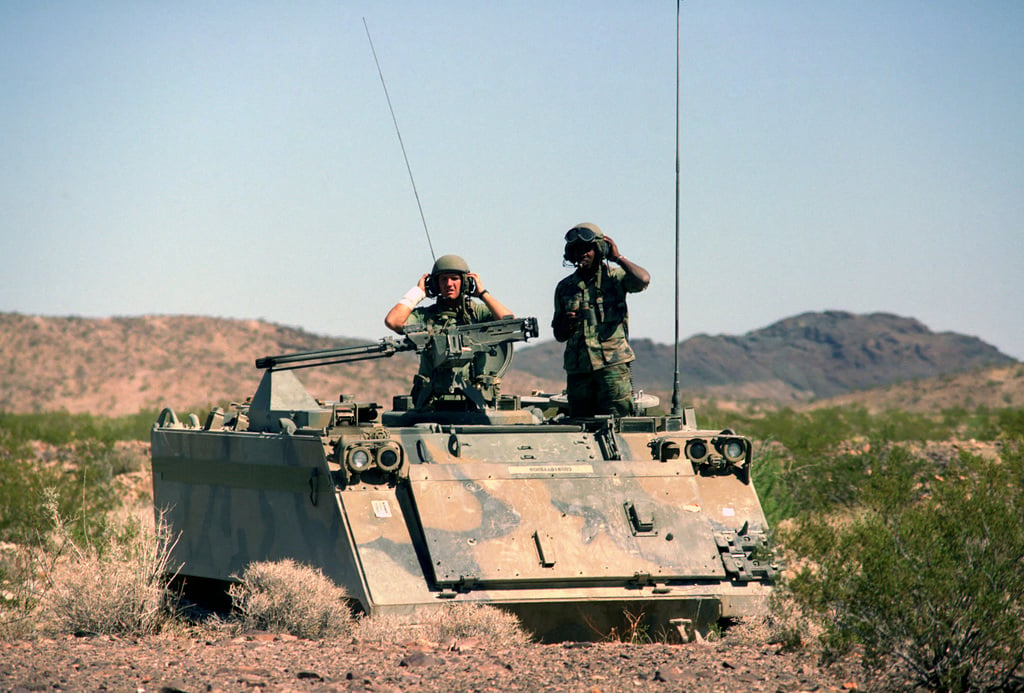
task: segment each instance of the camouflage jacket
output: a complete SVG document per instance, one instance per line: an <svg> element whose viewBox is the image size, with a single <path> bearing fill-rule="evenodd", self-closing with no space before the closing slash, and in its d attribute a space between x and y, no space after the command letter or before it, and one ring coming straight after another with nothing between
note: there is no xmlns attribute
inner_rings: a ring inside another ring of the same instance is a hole
<svg viewBox="0 0 1024 693"><path fill-rule="evenodd" d="M610 268L602 263L599 271L588 280L576 272L560 281L555 290L554 301L554 323L566 312L576 312L582 316L578 328L566 342L563 364L567 373L587 373L613 365L631 362L636 357L628 343L628 317L626 294L638 292L645 288L641 282L618 267Z"/></svg>

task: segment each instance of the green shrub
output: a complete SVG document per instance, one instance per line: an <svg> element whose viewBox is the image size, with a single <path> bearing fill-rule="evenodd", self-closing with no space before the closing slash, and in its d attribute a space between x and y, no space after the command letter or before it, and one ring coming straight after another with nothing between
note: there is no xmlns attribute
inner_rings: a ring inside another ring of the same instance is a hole
<svg viewBox="0 0 1024 693"><path fill-rule="evenodd" d="M777 448L766 448L757 455L751 474L770 527L775 527L787 519L851 509L861 503L865 489L889 485L898 480L908 485L920 479L925 472L925 461L912 455L900 447L866 444L861 448L846 452L798 457L792 456Z"/></svg>
<svg viewBox="0 0 1024 693"><path fill-rule="evenodd" d="M0 478L4 479L0 486L0 541L20 544L34 541L45 532L47 519L40 511L41 500L40 489L59 486L60 471L54 467L31 462L34 455L27 443L15 440L9 432L0 429Z"/></svg>
<svg viewBox="0 0 1024 693"><path fill-rule="evenodd" d="M897 410L891 410L880 414L868 415L864 410L860 410L864 418L861 428L861 433L873 441L880 442L902 442L936 440L944 440L954 435L955 429L946 422L933 416Z"/></svg>
<svg viewBox="0 0 1024 693"><path fill-rule="evenodd" d="M859 432L850 420L852 410L846 412L838 408L829 408L803 412L798 412L787 408L737 424L737 430L755 439L778 441L798 458L820 455L834 450L837 446L853 437Z"/></svg>
<svg viewBox="0 0 1024 693"><path fill-rule="evenodd" d="M156 416L156 412L141 412L137 415L112 418L62 412L15 414L0 412L0 476L4 481L0 486L0 541L32 544L37 542L49 527L50 519L43 510L42 489L57 488L58 512L80 544L90 540L102 545L103 523L95 521L122 504L118 489L111 481L119 475L142 469L139 458L125 452L121 441L145 439Z"/></svg>
<svg viewBox="0 0 1024 693"><path fill-rule="evenodd" d="M1017 441L1024 440L1024 408L1016 407L991 408L983 406L970 409L959 407L943 410L941 417L942 421L962 438L990 441L1003 440Z"/></svg>
<svg viewBox="0 0 1024 693"><path fill-rule="evenodd" d="M74 441L94 440L106 445L125 440L148 440L150 429L158 414L157 410L143 410L136 414L117 417L95 416L87 413L75 414L63 410L55 412L20 414L0 412L0 429L8 432L15 440L22 441L34 440L57 445L66 445Z"/></svg>
<svg viewBox="0 0 1024 693"><path fill-rule="evenodd" d="M764 446L755 454L751 472L753 483L757 491L765 515L770 527L774 527L782 520L795 514L798 508L788 486L792 458L777 448Z"/></svg>
<svg viewBox="0 0 1024 693"><path fill-rule="evenodd" d="M943 691L1020 690L1024 685L1024 552L1024 454L1018 449L1007 449L999 463L963 454L957 467L923 480L920 469L906 460L907 452L887 461L887 473L874 475L855 498L857 508L842 514L806 516L784 535L788 547L811 562L789 585L802 605L820 615L826 624L826 653L833 656L863 645L866 664L873 672L897 672L899 678L886 683Z"/></svg>
<svg viewBox="0 0 1024 693"><path fill-rule="evenodd" d="M343 588L337 586L318 569L296 563L290 559L276 562L257 562L248 565L241 576L239 583L231 585L229 592L237 619L244 628L289 633L301 638L318 639L347 634L351 631L353 618L348 606L347 594Z"/></svg>
<svg viewBox="0 0 1024 693"><path fill-rule="evenodd" d="M761 444L751 472L771 527L801 512L827 512L856 503L861 488L872 483L872 476L882 472L890 475L894 466L911 463L922 474L923 461L904 456L895 460L887 460L894 443L934 441L966 436L984 440L1024 440L1024 413L1018 409L992 410L947 410L939 417L896 411L872 414L859 407L834 407L804 412L786 409L746 420L735 414L728 424Z"/></svg>
<svg viewBox="0 0 1024 693"><path fill-rule="evenodd" d="M863 440L888 443L948 439L962 420L954 416L936 417L896 410L873 415L861 407L829 407L809 411L799 412L788 409L768 413L763 416L737 420L734 428L755 439L779 441L796 457L801 458L826 454L853 440Z"/></svg>
<svg viewBox="0 0 1024 693"><path fill-rule="evenodd" d="M52 449L52 459L40 459L28 443L16 441L9 432L0 430L0 500L0 541L37 545L52 525L52 519L43 502L45 489L60 489L54 497L60 517L65 518L65 529L81 544L93 543L102 544L107 513L123 504L118 489L112 481L116 475L135 469L113 445L86 439Z"/></svg>
<svg viewBox="0 0 1024 693"><path fill-rule="evenodd" d="M997 437L1004 440L1017 441L1024 441L1024 409L1020 408L1008 408L998 410L997 415L997 422L998 432Z"/></svg>

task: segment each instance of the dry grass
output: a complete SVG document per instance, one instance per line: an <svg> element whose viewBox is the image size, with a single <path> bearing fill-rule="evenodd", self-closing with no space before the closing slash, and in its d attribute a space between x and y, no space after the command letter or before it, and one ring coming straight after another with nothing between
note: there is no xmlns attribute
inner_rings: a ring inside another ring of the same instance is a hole
<svg viewBox="0 0 1024 693"><path fill-rule="evenodd" d="M0 575L3 579L0 583L0 641L11 641L28 637L35 629L36 621L34 614L38 600L36 596L38 589L34 577L36 573L37 553L23 546L4 541L0 546Z"/></svg>
<svg viewBox="0 0 1024 693"><path fill-rule="evenodd" d="M782 581L775 586L770 595L756 612L749 614L728 629L728 638L733 641L755 644L769 643L780 646L780 652L795 651L802 648L819 649L824 627L819 615L808 613L795 599L786 582Z"/></svg>
<svg viewBox="0 0 1024 693"><path fill-rule="evenodd" d="M37 546L4 545L0 560L4 582L0 598L0 639L13 640L35 636L68 633L90 633L116 635L146 635L159 632L175 617L173 595L167 590L173 570L167 561L174 543L164 522L156 523L151 510L139 511L120 510L108 517L108 540L101 545L80 545L73 541L70 528L57 511L56 493L48 492L43 510L51 517L53 527L45 542Z"/></svg>
<svg viewBox="0 0 1024 693"><path fill-rule="evenodd" d="M413 616L383 615L359 619L354 634L358 640L378 643L399 644L413 640L421 640L435 643L450 644L473 639L492 650L520 646L530 642L530 636L523 628L515 616L496 607L472 603L459 603L424 611Z"/></svg>
<svg viewBox="0 0 1024 693"><path fill-rule="evenodd" d="M240 577L240 582L231 586L230 591L235 616L243 628L282 632L308 639L318 639L345 635L351 632L354 620L349 610L346 591L332 582L317 569L287 559L279 562L259 562L250 564Z"/></svg>
<svg viewBox="0 0 1024 693"><path fill-rule="evenodd" d="M107 519L111 530L102 546L79 546L71 538L69 529L52 500L46 505L55 525L45 546L32 548L8 544L0 545L0 561L6 581L0 586L0 640L11 641L43 635L90 633L126 636L166 635L191 637L197 630L219 635L259 630L310 639L350 637L360 641L399 644L415 640L447 644L473 641L491 648L508 648L528 643L531 639L516 617L497 608L478 604L455 604L419 613L414 617L382 616L353 618L347 593L324 576L320 570L288 560L250 564L229 591L234 609L227 617L214 616L199 624L190 622L177 609L177 596L169 588L174 567L167 564L173 542L164 523L155 523L150 509L120 510Z"/></svg>
<svg viewBox="0 0 1024 693"><path fill-rule="evenodd" d="M70 540L63 520L55 513L54 543L48 554L49 563L45 571L39 618L46 630L62 633L88 632L101 634L144 635L159 632L173 616L168 588L170 575L174 572L168 562L174 542L164 522L155 523L152 514L122 511L112 515L112 539L103 546L79 546Z"/></svg>

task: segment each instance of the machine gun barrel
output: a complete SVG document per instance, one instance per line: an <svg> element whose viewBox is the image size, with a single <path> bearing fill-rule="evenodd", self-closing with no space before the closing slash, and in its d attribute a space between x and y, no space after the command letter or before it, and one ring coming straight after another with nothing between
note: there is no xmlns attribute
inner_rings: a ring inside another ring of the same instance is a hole
<svg viewBox="0 0 1024 693"><path fill-rule="evenodd" d="M527 340L538 335L537 319L533 317L521 318L508 318L466 325L450 325L440 329L423 326L410 326L404 338L385 337L372 344L309 351L262 357L255 360L256 367L261 369L290 370L379 358L390 357L401 351L414 351L421 353L429 350L436 365L446 364L450 365L470 361L477 354L484 352L495 345Z"/></svg>
<svg viewBox="0 0 1024 693"><path fill-rule="evenodd" d="M472 343L480 345L491 345L513 341L524 341L539 336L537 319L535 317L517 318L508 317L489 322L479 323L473 325L461 326L457 329L469 334Z"/></svg>
<svg viewBox="0 0 1024 693"><path fill-rule="evenodd" d="M265 369L290 370L370 359L392 357L396 352L418 350L417 346L410 341L397 338L386 337L373 344L317 350L256 358L255 364L257 368Z"/></svg>

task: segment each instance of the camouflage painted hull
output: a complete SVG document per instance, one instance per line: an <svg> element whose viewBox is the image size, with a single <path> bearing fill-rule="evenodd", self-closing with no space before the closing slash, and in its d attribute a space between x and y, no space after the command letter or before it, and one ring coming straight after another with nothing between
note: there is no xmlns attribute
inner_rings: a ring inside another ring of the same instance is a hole
<svg viewBox="0 0 1024 693"><path fill-rule="evenodd" d="M727 432L698 430L683 417L644 417L544 421L521 410L513 397L506 411L462 421L458 414L427 422L400 412L385 413L383 424L360 420L359 405L320 405L306 395L290 372L268 372L248 411L226 424L212 416L205 425L183 425L167 410L152 432L154 500L180 538L172 558L183 575L229 581L251 562L288 558L320 568L369 613L407 613L463 600L498 605L516 612L527 626L546 639L594 639L642 623L647 632L702 630L719 619L742 616L762 603L776 569L764 559L766 521L749 477L750 441ZM713 452L731 441L731 460Z"/></svg>

